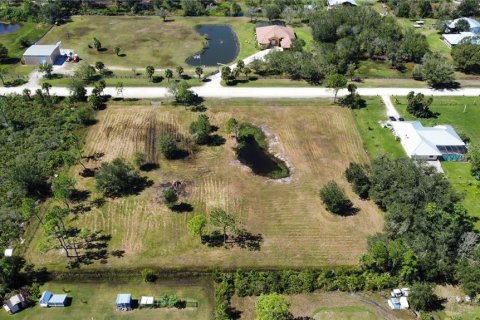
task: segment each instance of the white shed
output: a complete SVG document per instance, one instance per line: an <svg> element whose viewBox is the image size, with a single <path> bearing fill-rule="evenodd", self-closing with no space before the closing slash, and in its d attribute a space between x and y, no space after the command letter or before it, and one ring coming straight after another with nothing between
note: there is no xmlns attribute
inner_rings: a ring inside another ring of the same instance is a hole
<svg viewBox="0 0 480 320"><path fill-rule="evenodd" d="M54 64L55 60L61 55L60 48L60 42L56 43L58 44L52 45L33 45L28 48L23 55L23 59L26 65L39 65L45 63Z"/></svg>

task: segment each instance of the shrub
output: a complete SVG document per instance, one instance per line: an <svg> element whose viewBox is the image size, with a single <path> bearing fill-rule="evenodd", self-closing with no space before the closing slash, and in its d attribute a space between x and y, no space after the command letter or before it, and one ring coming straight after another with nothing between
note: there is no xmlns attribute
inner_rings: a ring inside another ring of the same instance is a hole
<svg viewBox="0 0 480 320"><path fill-rule="evenodd" d="M156 281L157 277L153 270L149 269L143 269L141 273L142 279L146 282L152 282Z"/></svg>
<svg viewBox="0 0 480 320"><path fill-rule="evenodd" d="M102 163L100 170L95 176L97 189L107 196L112 197L116 197L137 192L144 188L146 184L146 179L142 177L128 164L122 158L116 158L110 163Z"/></svg>
<svg viewBox="0 0 480 320"><path fill-rule="evenodd" d="M347 197L343 189L339 187L335 181L330 181L320 190L320 196L322 200L328 211L337 214L342 215L346 215L350 214L353 208L353 204Z"/></svg>
<svg viewBox="0 0 480 320"><path fill-rule="evenodd" d="M174 159L177 157L178 151L179 151L175 142L173 138L169 135L162 135L159 140L159 145L161 153L163 154L166 159Z"/></svg>

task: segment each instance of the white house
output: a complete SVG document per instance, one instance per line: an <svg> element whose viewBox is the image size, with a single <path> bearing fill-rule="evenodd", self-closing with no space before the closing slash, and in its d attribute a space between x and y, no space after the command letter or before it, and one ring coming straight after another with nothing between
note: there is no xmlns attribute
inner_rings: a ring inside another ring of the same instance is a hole
<svg viewBox="0 0 480 320"><path fill-rule="evenodd" d="M13 314L18 312L23 309L26 305L26 302L22 294L16 294L9 299L5 301L3 307L6 312L10 314Z"/></svg>
<svg viewBox="0 0 480 320"><path fill-rule="evenodd" d="M471 41L475 43L480 45L480 22L474 19L464 17L453 20L447 22L447 26L446 33L442 34L442 38L446 44L450 47L457 45L463 41ZM467 22L469 26L469 30L461 31L456 30L457 23L462 20Z"/></svg>
<svg viewBox="0 0 480 320"><path fill-rule="evenodd" d="M438 125L434 127L425 127L418 121L396 121L391 123L394 134L400 141L405 151L410 158L421 160L431 160L462 161L467 150L465 144L455 131L450 125Z"/></svg>
<svg viewBox="0 0 480 320"><path fill-rule="evenodd" d="M57 58L61 55L60 48L61 43L59 42L54 45L33 45L28 48L23 55L23 59L26 65L39 65L44 63L53 64Z"/></svg>

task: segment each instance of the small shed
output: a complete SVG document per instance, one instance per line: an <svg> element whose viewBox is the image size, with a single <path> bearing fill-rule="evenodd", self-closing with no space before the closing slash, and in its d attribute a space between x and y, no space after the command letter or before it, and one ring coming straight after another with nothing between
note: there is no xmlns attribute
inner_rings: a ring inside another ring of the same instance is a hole
<svg viewBox="0 0 480 320"><path fill-rule="evenodd" d="M154 297L150 296L142 296L139 301L139 307L153 307L154 303Z"/></svg>
<svg viewBox="0 0 480 320"><path fill-rule="evenodd" d="M115 305L117 310L127 311L132 309L132 298L131 294L117 294Z"/></svg>
<svg viewBox="0 0 480 320"><path fill-rule="evenodd" d="M42 293L39 303L41 307L65 307L66 305L67 299L67 295L65 294L55 294L47 290Z"/></svg>
<svg viewBox="0 0 480 320"><path fill-rule="evenodd" d="M23 59L26 65L39 65L44 63L53 64L57 58L61 55L60 48L60 42L56 43L58 44L52 45L33 45L28 48L23 55Z"/></svg>
<svg viewBox="0 0 480 320"><path fill-rule="evenodd" d="M9 299L5 301L3 307L6 312L10 314L13 314L18 312L24 308L26 304L25 300L22 294L18 294L13 296Z"/></svg>

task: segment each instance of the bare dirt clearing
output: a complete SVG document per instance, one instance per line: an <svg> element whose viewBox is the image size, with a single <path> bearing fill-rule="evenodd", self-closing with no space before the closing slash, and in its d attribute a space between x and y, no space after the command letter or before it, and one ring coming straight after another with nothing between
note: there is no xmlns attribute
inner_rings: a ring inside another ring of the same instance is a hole
<svg viewBox="0 0 480 320"><path fill-rule="evenodd" d="M86 154L105 153L101 161L108 161L118 156L130 159L135 150L145 152L150 162L156 160L160 168L145 173L156 184L139 195L110 200L101 208L76 216L70 223L95 230L101 230L112 235L110 250L125 250L126 254L123 258L110 258L107 264L113 267L151 266L169 268L201 269L218 267L229 268L243 267L288 268L355 264L366 249L367 236L382 230L382 216L371 202L359 200L351 191L343 176L344 170L350 161L368 161L362 147L362 142L350 110L336 106L325 100L299 101L279 100L254 102L247 100L207 100L208 114L212 123L220 128L217 133L228 139L223 146L192 146L189 140L188 125L199 115L182 107L152 106L141 100L134 106L124 102L111 105L98 115L98 121L87 134ZM231 117L261 126L276 136L279 143L271 147L287 159L295 169L290 182L281 184L239 168L231 142L224 130L225 123ZM263 236L260 252L241 249L209 248L187 234L186 222L195 214L208 214L213 207L221 207L237 216L249 232ZM360 212L350 217L335 216L325 211L318 196L319 188L331 178L343 185ZM180 200L192 204L194 211L175 214L156 201L160 184L177 180L189 181ZM190 151L190 156L183 160L165 161L156 150L157 138L163 132L174 134L184 149ZM34 263L60 266L61 260L52 253L40 254L32 249L29 253ZM92 197L96 196L93 179L77 177L79 187L92 190ZM88 167L98 166L100 162L89 161Z"/></svg>

